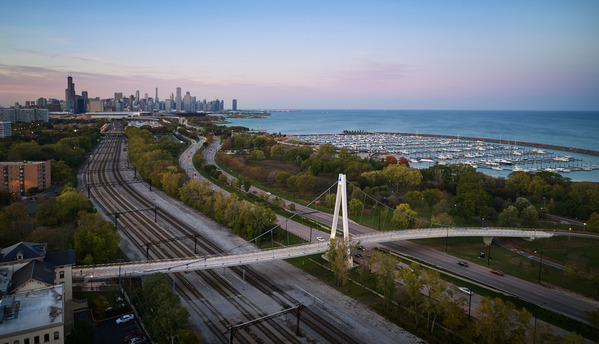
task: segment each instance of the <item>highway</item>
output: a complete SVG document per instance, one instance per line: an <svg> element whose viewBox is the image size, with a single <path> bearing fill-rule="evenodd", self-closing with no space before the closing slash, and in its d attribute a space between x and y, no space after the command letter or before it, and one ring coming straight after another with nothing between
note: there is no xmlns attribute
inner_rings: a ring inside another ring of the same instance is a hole
<svg viewBox="0 0 599 344"><path fill-rule="evenodd" d="M390 250L428 263L458 275L463 276L481 284L486 285L502 292L581 321L586 322L584 311L593 311L599 309L599 302L582 296L567 292L549 288L522 280L508 275L502 276L495 275L490 273L491 269L476 262L471 262L470 267L466 268L458 265L456 257L407 241L399 241L380 245ZM307 217L324 224L332 223L333 215L295 204L296 210L303 213ZM376 232L375 230L350 221L349 230L352 235L365 234ZM215 165L214 156L218 148L219 142L215 141L210 146L204 156L207 162ZM304 228L293 228L304 232L298 236L308 238L307 229L304 225ZM318 236L328 238L329 233L319 232ZM294 229L294 234L298 233Z"/></svg>

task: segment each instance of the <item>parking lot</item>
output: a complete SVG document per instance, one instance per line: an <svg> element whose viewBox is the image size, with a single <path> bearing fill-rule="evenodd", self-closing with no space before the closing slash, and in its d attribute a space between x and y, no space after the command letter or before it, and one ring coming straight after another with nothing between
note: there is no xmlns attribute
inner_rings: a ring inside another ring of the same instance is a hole
<svg viewBox="0 0 599 344"><path fill-rule="evenodd" d="M96 330L94 340L94 344L110 344L123 343L123 338L128 335L134 333L144 333L139 325L137 317L134 319L121 324L116 324L116 319L122 315L103 320L98 322L93 322L89 310L75 312L75 322L79 320L86 320L93 324Z"/></svg>

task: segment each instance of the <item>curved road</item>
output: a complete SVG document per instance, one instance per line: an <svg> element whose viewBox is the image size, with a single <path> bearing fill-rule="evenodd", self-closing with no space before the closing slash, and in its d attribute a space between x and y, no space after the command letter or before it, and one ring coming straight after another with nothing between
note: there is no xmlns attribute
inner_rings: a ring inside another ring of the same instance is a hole
<svg viewBox="0 0 599 344"><path fill-rule="evenodd" d="M469 262L469 267L465 268L457 264L458 259L448 254L407 241L392 242L380 246L395 252L421 260L448 271L493 288L505 293L584 322L588 321L583 311L593 311L599 309L599 302L582 296L547 288L543 286L525 281L508 275L500 276L490 273L491 269L475 262ZM327 224L332 223L333 215L308 208L302 205L296 204L296 210L305 216L321 223ZM289 231L307 240L309 236L310 228L292 221L288 221L288 227ZM221 141L217 139L205 150L204 155L207 163L216 165L214 158ZM365 234L375 232L375 230L350 221L348 226L351 234ZM329 233L313 230L311 241L316 241L315 236L329 237ZM193 145L183 154L192 157L197 149ZM287 218L277 217L280 225L284 228ZM184 169L194 171L193 166L185 165ZM251 191L264 192L252 186ZM233 176L227 175L230 181Z"/></svg>

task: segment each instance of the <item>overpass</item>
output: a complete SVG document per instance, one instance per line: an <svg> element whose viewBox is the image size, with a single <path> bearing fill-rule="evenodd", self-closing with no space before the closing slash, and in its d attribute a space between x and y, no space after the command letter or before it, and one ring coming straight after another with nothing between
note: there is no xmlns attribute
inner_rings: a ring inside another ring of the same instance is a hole
<svg viewBox="0 0 599 344"><path fill-rule="evenodd" d="M159 272L163 273L182 272L229 267L298 257L322 253L327 250L329 242L314 243L269 250L257 250L207 256L201 256L190 258L181 258L168 260L87 266L74 266L72 275L73 281L86 282L97 280L125 277L136 277L148 275ZM553 237L553 232L548 232L532 230L522 230L507 228L483 228L447 227L445 228L416 229L389 231L350 236L352 243L365 245L402 240L447 237L517 237L533 239Z"/></svg>

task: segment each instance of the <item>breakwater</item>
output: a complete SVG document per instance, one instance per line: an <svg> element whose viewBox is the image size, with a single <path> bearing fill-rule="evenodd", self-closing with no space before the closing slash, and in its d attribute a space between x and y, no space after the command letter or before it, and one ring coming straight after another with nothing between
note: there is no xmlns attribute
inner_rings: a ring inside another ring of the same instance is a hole
<svg viewBox="0 0 599 344"><path fill-rule="evenodd" d="M511 141L507 142L504 140L485 138L458 136L435 134L424 134L388 132L363 132L360 134L381 134L398 135L418 137L425 137L466 140L471 141L479 141L503 144L507 144L525 146L570 152L595 156L599 156L599 151L572 147L568 147L556 145L518 141ZM352 135L354 132L346 132L345 135Z"/></svg>

